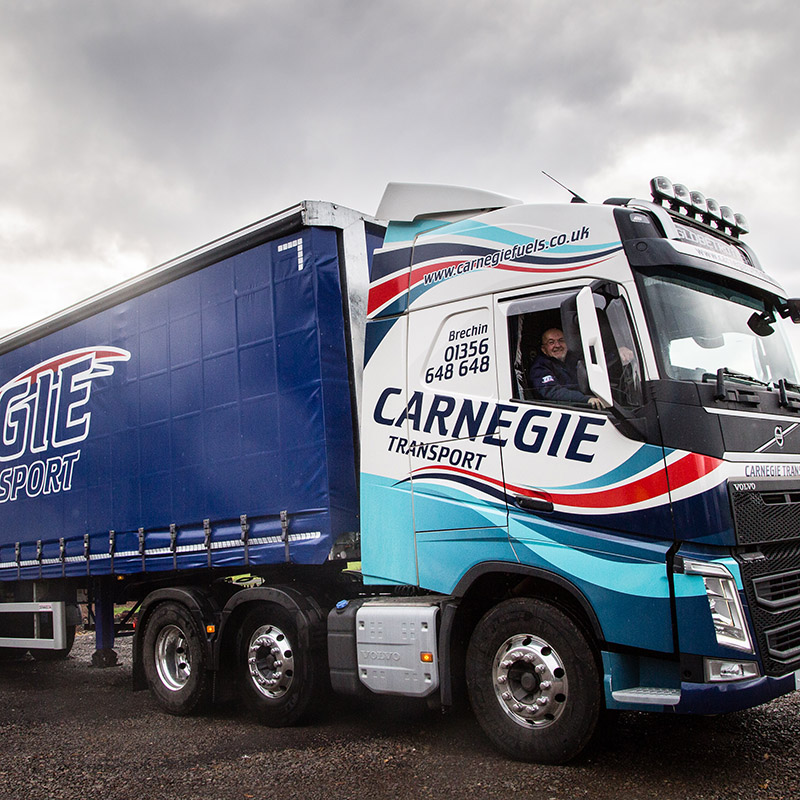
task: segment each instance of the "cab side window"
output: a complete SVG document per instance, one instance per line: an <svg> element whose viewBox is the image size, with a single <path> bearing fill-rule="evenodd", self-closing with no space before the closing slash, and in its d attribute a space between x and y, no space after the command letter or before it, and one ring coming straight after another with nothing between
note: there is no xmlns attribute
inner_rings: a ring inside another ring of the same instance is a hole
<svg viewBox="0 0 800 800"><path fill-rule="evenodd" d="M562 404L600 409L603 404L591 393L586 375L582 342L575 307L576 291L554 293L512 301L507 310L510 363L512 367L512 396L520 400ZM629 407L641 403L639 356L627 311L621 296L599 292L595 296L595 304L613 397L616 403Z"/></svg>
<svg viewBox="0 0 800 800"><path fill-rule="evenodd" d="M634 407L642 404L641 377L641 366L635 337L625 303L621 296L608 295L601 292L595 294L595 303L599 320L612 394L615 403L625 407Z"/></svg>
<svg viewBox="0 0 800 800"><path fill-rule="evenodd" d="M592 396L585 390L585 374L581 376L582 347L577 326L566 332L562 320L562 307L577 294L573 291L553 293L511 302L507 312L510 355L513 373L512 380L513 396L518 399L583 406L591 405Z"/></svg>

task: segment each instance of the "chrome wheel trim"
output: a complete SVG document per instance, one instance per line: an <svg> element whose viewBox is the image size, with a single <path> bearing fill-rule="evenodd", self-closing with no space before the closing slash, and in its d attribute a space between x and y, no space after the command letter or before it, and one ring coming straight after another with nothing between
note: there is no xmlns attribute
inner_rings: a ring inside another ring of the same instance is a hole
<svg viewBox="0 0 800 800"><path fill-rule="evenodd" d="M247 665L249 674L256 690L266 698L275 699L283 697L289 690L293 682L295 669L293 649L289 640L284 633L274 625L267 624L257 628L250 638L247 651Z"/></svg>
<svg viewBox="0 0 800 800"><path fill-rule="evenodd" d="M180 691L190 679L192 670L190 651L186 637L182 629L175 625L165 625L159 632L155 644L155 664L157 673L163 685L169 690L175 692Z"/></svg>
<svg viewBox="0 0 800 800"><path fill-rule="evenodd" d="M492 665L492 680L495 693L502 710L520 726L542 728L552 724L560 717L566 706L568 687L566 671L559 655L547 642L531 634L519 634L508 638L498 649Z"/></svg>

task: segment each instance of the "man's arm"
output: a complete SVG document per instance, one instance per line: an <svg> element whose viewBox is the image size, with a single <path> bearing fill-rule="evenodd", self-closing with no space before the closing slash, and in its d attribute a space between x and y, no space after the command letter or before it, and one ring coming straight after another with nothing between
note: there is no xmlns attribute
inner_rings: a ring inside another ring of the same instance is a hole
<svg viewBox="0 0 800 800"><path fill-rule="evenodd" d="M542 399L553 402L572 403L580 403L585 404L590 403L591 398L581 392L576 388L566 386L560 382L554 372L547 364L538 359L533 364L529 374L531 386Z"/></svg>

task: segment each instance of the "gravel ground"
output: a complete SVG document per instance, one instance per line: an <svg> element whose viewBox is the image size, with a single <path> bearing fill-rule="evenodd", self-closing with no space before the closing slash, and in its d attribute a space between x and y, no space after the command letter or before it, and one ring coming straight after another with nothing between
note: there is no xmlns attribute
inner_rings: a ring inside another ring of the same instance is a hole
<svg viewBox="0 0 800 800"><path fill-rule="evenodd" d="M122 798L181 800L361 798L510 798L629 800L730 800L734 798L795 799L800 796L800 696L794 695L753 710L715 718L676 718L663 715L623 714L607 721L584 757L567 767L546 767L512 762L492 750L467 708L443 715L403 703L356 704L334 697L310 726L278 730L261 727L230 707L202 716L176 719L160 712L147 692L130 691L130 639L117 642L121 665L107 670L90 667L93 635L78 635L72 655L61 663L40 663L30 660L0 663L3 703L0 713L0 738L6 755L0 768L0 798L102 800Z"/></svg>

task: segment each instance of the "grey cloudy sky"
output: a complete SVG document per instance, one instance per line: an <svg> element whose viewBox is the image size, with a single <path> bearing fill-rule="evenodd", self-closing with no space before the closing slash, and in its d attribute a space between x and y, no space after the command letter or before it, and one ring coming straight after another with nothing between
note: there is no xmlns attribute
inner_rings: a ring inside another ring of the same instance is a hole
<svg viewBox="0 0 800 800"><path fill-rule="evenodd" d="M534 201L567 200L568 196L540 174L545 169L591 201L621 195L648 196L649 178L663 173L745 213L753 229L747 240L791 294L800 295L800 275L789 239L795 228L795 191L800 173L797 35L800 3L730 0L572 0L426 0L282 0L26 0L7 0L0 8L0 269L0 332L17 328L112 284L303 199L324 199L374 213L387 180L469 184Z"/></svg>

